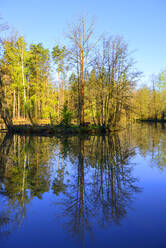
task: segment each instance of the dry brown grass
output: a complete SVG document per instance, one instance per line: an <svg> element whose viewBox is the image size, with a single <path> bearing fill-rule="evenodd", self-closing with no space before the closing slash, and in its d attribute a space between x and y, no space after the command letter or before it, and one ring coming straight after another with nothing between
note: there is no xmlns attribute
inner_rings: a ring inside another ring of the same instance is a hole
<svg viewBox="0 0 166 248"><path fill-rule="evenodd" d="M21 119L13 119L13 124L16 125L30 125L31 123L29 119L19 118ZM46 125L50 124L50 119L41 119L35 120L34 118L34 122L39 125Z"/></svg>

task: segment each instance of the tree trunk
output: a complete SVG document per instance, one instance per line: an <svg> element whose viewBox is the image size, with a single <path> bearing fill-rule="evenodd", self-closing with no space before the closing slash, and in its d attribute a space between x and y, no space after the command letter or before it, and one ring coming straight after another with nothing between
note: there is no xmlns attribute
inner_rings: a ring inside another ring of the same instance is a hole
<svg viewBox="0 0 166 248"><path fill-rule="evenodd" d="M23 46L22 48L21 62L22 68L22 80L24 92L24 101L25 105L24 112L24 119L26 116L26 91L25 86L24 71L24 63L23 58L24 60L23 55Z"/></svg>
<svg viewBox="0 0 166 248"><path fill-rule="evenodd" d="M16 96L15 91L14 89L13 98L13 118L15 118L15 112L16 100Z"/></svg>
<svg viewBox="0 0 166 248"><path fill-rule="evenodd" d="M84 37L85 35L84 24L83 22L83 45L81 53L81 123L83 126L84 122L84 86L85 84L84 79L84 44L85 40L84 42L85 37Z"/></svg>
<svg viewBox="0 0 166 248"><path fill-rule="evenodd" d="M20 98L19 89L18 91L18 108L17 112L18 116L18 120L20 117Z"/></svg>

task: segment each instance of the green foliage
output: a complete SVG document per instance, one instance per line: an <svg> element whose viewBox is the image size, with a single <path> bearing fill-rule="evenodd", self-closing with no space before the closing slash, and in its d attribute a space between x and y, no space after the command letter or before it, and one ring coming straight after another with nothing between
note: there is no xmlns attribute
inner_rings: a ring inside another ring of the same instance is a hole
<svg viewBox="0 0 166 248"><path fill-rule="evenodd" d="M159 74L158 81L158 87L161 91L162 90L166 89L166 70L165 70Z"/></svg>
<svg viewBox="0 0 166 248"><path fill-rule="evenodd" d="M65 46L64 45L61 49L58 45L54 47L53 46L52 55L53 60L57 66L57 72L64 72L64 61L68 54L68 52Z"/></svg>
<svg viewBox="0 0 166 248"><path fill-rule="evenodd" d="M61 113L62 118L61 123L61 125L68 126L70 126L72 118L72 114L68 109L67 102L66 102L63 107L63 109Z"/></svg>

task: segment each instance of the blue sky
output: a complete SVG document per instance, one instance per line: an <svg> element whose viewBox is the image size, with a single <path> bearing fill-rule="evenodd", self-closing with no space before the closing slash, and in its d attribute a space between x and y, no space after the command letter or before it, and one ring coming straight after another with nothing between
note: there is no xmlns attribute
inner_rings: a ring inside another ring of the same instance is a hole
<svg viewBox="0 0 166 248"><path fill-rule="evenodd" d="M75 18L83 13L91 17L96 19L95 31L97 35L104 33L123 36L125 41L129 44L129 50L135 50L134 57L137 62L137 68L144 73L144 78L142 78L142 82L149 83L149 78L151 74L157 74L166 68L166 0L82 0L32 0L0 0L0 13L5 20L19 33L24 35L27 42L42 42L46 48L52 48L57 42L63 43L64 32L67 30L68 23L71 23Z"/></svg>

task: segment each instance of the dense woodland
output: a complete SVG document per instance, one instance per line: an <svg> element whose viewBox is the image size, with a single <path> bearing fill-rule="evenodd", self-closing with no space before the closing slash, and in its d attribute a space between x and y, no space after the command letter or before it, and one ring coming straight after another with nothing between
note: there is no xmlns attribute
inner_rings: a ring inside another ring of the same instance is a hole
<svg viewBox="0 0 166 248"><path fill-rule="evenodd" d="M71 25L66 36L66 46L57 44L50 50L42 46L42 43L28 45L23 36L15 35L11 35L7 38L1 39L0 78L1 87L0 88L0 110L2 118L15 122L19 120L23 123L31 122L32 124L39 123L63 124L66 125L73 124L82 125L88 122L92 124L107 127L115 127L124 123L130 123L136 119L147 120L164 120L166 87L166 71L161 72L152 82L150 87L144 86L137 88L137 84L140 78L140 74L135 67L135 63L129 51L128 46L121 37L104 36L94 39L94 25L87 23L85 18L81 17L78 22ZM1 24L1 35L5 26Z"/></svg>

